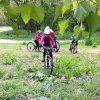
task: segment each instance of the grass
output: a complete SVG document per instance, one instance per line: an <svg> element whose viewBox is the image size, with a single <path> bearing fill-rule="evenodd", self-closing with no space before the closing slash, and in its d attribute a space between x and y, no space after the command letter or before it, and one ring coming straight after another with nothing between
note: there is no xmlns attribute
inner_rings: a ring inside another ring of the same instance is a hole
<svg viewBox="0 0 100 100"><path fill-rule="evenodd" d="M68 49L69 47L69 43L67 44L66 42L62 42L60 51L57 53L53 53L54 57L54 63L55 67L54 69L53 76L51 77L42 76L44 80L42 81L41 82L40 78L37 73L42 71L43 67L43 63L41 63L42 56L42 52L28 52L26 48L26 45L20 44L0 44L0 100L32 100L30 99L37 100L85 100L99 100L100 98L100 65L99 61L100 55L99 49L100 51L100 45L95 48L93 48L89 46L88 47L84 46L84 43L79 43L78 52L78 54L71 54ZM89 74L84 73L79 75L78 77L74 76L68 81L68 77L65 77L65 72L63 72L64 67L63 67L66 60L67 66L66 64L64 65L68 67L68 62L71 62L70 67L75 66L79 59L80 62L84 62L85 65L96 65L97 69L94 74L88 73ZM62 73L60 73L60 75L57 74L59 70L61 71L62 69ZM57 59L59 59L59 62L57 62L56 63ZM5 60L3 61L8 63L3 63L2 60ZM10 65L9 61L11 61ZM60 67L59 69L57 68Z"/></svg>
<svg viewBox="0 0 100 100"><path fill-rule="evenodd" d="M2 39L6 39L19 40L32 40L35 36L35 34L33 34L24 30L20 30L19 33L19 35L17 35L12 31L1 32L0 35L2 36L0 38Z"/></svg>
<svg viewBox="0 0 100 100"><path fill-rule="evenodd" d="M19 30L19 35L17 35L12 31L1 32L0 34L0 38L3 39L11 39L14 40L12 39L17 40L31 40L35 38L35 33L33 33L33 34L24 30ZM57 33L56 36L58 40L64 40L69 39L72 35L73 34L69 32L66 34L62 35Z"/></svg>

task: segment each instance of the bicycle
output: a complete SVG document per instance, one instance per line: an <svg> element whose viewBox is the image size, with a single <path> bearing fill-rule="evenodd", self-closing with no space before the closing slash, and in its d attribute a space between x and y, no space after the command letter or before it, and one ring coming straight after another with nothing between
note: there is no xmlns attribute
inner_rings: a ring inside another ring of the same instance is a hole
<svg viewBox="0 0 100 100"><path fill-rule="evenodd" d="M76 47L75 43L72 43L70 46L70 50L73 54L77 53Z"/></svg>
<svg viewBox="0 0 100 100"><path fill-rule="evenodd" d="M52 52L52 47L44 46L43 48L45 49L45 53L44 64L44 70L45 74L50 75L48 76L52 75L53 69L53 59L50 55L50 52Z"/></svg>
<svg viewBox="0 0 100 100"><path fill-rule="evenodd" d="M27 50L30 52L36 51L36 44L33 40L32 42L27 43ZM42 51L42 46L40 44L39 49L40 47L40 51Z"/></svg>
<svg viewBox="0 0 100 100"><path fill-rule="evenodd" d="M56 52L58 52L60 48L60 43L57 41L55 41L55 47L53 47L53 51Z"/></svg>
<svg viewBox="0 0 100 100"><path fill-rule="evenodd" d="M36 45L34 41L30 42L27 44L27 50L30 52L36 51ZM55 43L56 45L57 46L53 47L53 52L58 52L60 48L60 44L57 40ZM41 52L42 50L43 52L43 46L40 45L39 47Z"/></svg>

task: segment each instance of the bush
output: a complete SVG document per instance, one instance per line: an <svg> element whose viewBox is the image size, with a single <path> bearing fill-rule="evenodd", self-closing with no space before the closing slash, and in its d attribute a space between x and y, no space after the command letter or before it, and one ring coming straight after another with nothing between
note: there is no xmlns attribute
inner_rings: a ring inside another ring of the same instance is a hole
<svg viewBox="0 0 100 100"><path fill-rule="evenodd" d="M0 100L19 100L15 97L18 97L19 94L24 96L24 93L22 92L24 85L25 87L25 82L24 81L12 80L6 80L1 82L0 83Z"/></svg>
<svg viewBox="0 0 100 100"><path fill-rule="evenodd" d="M4 56L3 57L2 61L4 64L8 64L11 65L12 63L17 61L17 58L13 55L10 53L6 53L2 55Z"/></svg>
<svg viewBox="0 0 100 100"><path fill-rule="evenodd" d="M80 77L83 73L87 74L89 72L93 74L94 74L94 73L97 69L95 65L89 64L84 60L84 57L83 59L77 56L78 57L73 57L73 58L69 56L62 56L57 58L54 70L54 74L55 74L59 77L66 76L66 77L69 81L72 77L76 76L74 77ZM81 61L79 60L82 59Z"/></svg>
<svg viewBox="0 0 100 100"><path fill-rule="evenodd" d="M93 44L92 40L88 38L85 40L85 45L90 46Z"/></svg>

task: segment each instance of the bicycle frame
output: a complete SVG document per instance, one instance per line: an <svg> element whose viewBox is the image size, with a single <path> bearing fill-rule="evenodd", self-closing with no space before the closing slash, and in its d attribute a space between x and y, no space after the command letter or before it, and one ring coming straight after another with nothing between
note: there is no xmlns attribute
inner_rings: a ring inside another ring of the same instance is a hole
<svg viewBox="0 0 100 100"><path fill-rule="evenodd" d="M51 56L50 57L50 53L52 49L51 47L44 47L45 51L45 57L44 68L47 68L44 70L49 70L49 74L48 72L49 76L52 75L53 67L53 60Z"/></svg>

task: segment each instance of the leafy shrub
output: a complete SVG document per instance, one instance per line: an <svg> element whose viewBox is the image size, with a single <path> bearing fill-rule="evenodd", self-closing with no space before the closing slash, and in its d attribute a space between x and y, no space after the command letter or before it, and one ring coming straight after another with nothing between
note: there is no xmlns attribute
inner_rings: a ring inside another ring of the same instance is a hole
<svg viewBox="0 0 100 100"><path fill-rule="evenodd" d="M5 64L9 64L10 65L15 62L17 61L17 60L16 56L11 54L12 53L7 53L3 54L2 62Z"/></svg>
<svg viewBox="0 0 100 100"><path fill-rule="evenodd" d="M23 66L23 63L20 61L17 61L16 63L16 67L19 72L20 68L21 70Z"/></svg>
<svg viewBox="0 0 100 100"><path fill-rule="evenodd" d="M24 94L20 92L23 90L23 86L26 84L22 81L12 80L6 80L1 82L0 83L0 100L15 100L18 94L22 94L22 95Z"/></svg>
<svg viewBox="0 0 100 100"><path fill-rule="evenodd" d="M92 40L88 38L85 40L85 45L89 46L93 44Z"/></svg>
<svg viewBox="0 0 100 100"><path fill-rule="evenodd" d="M80 61L80 57L75 57L77 58L73 57L73 58L68 56L64 56L62 57L58 57L56 61L55 68L54 66L55 70L54 68L54 74L59 75L57 76L61 76L65 75L68 80L72 79L70 78L74 76L76 77L80 77L82 74L83 73L88 73L90 71L93 75L96 70L98 68L94 65L86 63L84 59L81 58L83 60Z"/></svg>
<svg viewBox="0 0 100 100"><path fill-rule="evenodd" d="M32 64L33 65L28 65L30 66L26 68L26 72L29 78L36 78L36 75L39 69L38 66L36 66Z"/></svg>

